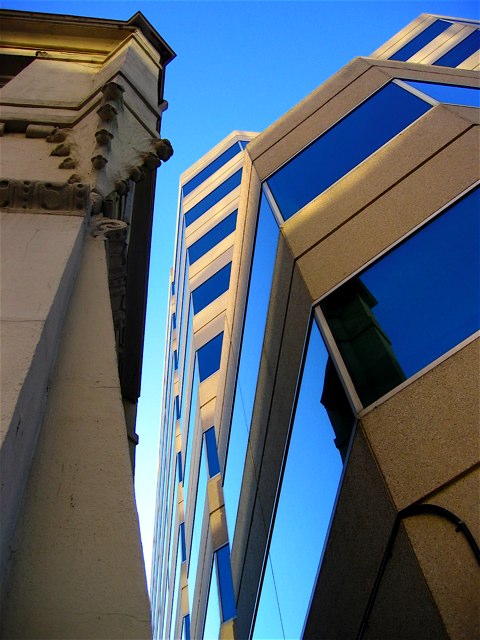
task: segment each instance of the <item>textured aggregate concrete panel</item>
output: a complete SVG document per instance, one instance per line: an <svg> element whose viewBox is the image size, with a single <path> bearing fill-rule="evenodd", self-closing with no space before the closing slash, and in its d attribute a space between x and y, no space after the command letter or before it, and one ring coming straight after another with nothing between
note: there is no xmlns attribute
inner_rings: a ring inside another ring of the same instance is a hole
<svg viewBox="0 0 480 640"><path fill-rule="evenodd" d="M15 536L3 621L3 637L14 638L91 639L112 638L137 640L150 637L151 632L148 600L124 419L118 375L107 276L104 241L90 239L86 242L83 260L66 320L58 362Z"/></svg>
<svg viewBox="0 0 480 640"><path fill-rule="evenodd" d="M362 422L396 506L401 509L433 492L450 480L478 463L478 448L471 444L479 442L480 392L480 374L478 368L480 356L480 340L477 339L458 351L362 417Z"/></svg>
<svg viewBox="0 0 480 640"><path fill-rule="evenodd" d="M480 603L480 583L478 565L472 550L466 539L456 528L455 524L443 518L431 514L404 519L404 526L450 637L456 640L468 640L479 637L480 630L478 614ZM476 540L479 540L479 527L478 510L480 479L480 472L478 467L428 498L428 502L448 509L466 523Z"/></svg>

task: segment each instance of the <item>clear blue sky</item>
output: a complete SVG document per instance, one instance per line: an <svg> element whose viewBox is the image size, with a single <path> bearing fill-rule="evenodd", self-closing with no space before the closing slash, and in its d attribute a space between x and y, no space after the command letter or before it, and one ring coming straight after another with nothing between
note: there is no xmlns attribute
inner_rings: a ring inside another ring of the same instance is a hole
<svg viewBox="0 0 480 640"><path fill-rule="evenodd" d="M422 12L458 17L479 18L478 2L425 1L413 0L266 1L140 0L136 1L56 0L1 0L1 8L70 14L119 19L128 19L139 9L176 52L178 57L167 67L165 94L170 106L163 116L162 135L171 140L175 150L173 158L158 170L142 392L137 427L140 438L137 454L136 483L137 499L148 574L150 569L153 527L164 343L169 271L172 261L179 175L188 167L234 129L261 131L357 55L367 56Z"/></svg>

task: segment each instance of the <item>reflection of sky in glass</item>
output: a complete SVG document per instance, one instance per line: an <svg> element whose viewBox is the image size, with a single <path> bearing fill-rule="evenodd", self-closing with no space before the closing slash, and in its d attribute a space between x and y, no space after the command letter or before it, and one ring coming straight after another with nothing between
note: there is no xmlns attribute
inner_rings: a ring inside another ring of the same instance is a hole
<svg viewBox="0 0 480 640"><path fill-rule="evenodd" d="M195 289L191 293L195 313L199 312L214 300L228 290L231 270L231 263L229 263L222 268Z"/></svg>
<svg viewBox="0 0 480 640"><path fill-rule="evenodd" d="M189 589L190 611L192 611L196 576L198 564L200 544L207 486L207 473L205 457L203 454L203 445L200 451L199 467L200 467L198 479L197 492L193 525L193 530L188 570L189 582Z"/></svg>
<svg viewBox="0 0 480 640"><path fill-rule="evenodd" d="M430 109L431 105L391 81L362 103L276 172L267 181L284 219L289 218L316 197L381 147L423 114Z"/></svg>
<svg viewBox="0 0 480 640"><path fill-rule="evenodd" d="M392 343L393 350L406 376L409 377L479 329L480 298L479 253L479 190L476 189L443 214L366 270L361 276L362 281L378 301L373 311L382 328Z"/></svg>
<svg viewBox="0 0 480 640"><path fill-rule="evenodd" d="M269 300L279 231L264 194L261 199L249 290L235 398L232 417L229 444L224 483L224 493L228 531L232 541L234 531L251 419L252 414Z"/></svg>
<svg viewBox="0 0 480 640"><path fill-rule="evenodd" d="M437 20L411 40L388 59L400 61L406 61L423 48L439 35L451 26L450 22L439 20Z"/></svg>
<svg viewBox="0 0 480 640"><path fill-rule="evenodd" d="M461 41L454 47L432 64L442 66L456 67L459 65L476 52L477 52L480 47L480 30L476 29L475 31Z"/></svg>
<svg viewBox="0 0 480 640"><path fill-rule="evenodd" d="M242 170L240 169L228 178L190 209L185 214L185 226L187 227L200 217L233 190L240 185L241 181Z"/></svg>
<svg viewBox="0 0 480 640"><path fill-rule="evenodd" d="M282 484L269 551L269 560L262 588L254 630L253 638L259 639L276 638L300 638L314 585L343 467L340 454L334 443L335 435L325 410L320 402L322 394L328 354L317 326L313 322L311 330ZM283 633L278 633L283 626Z"/></svg>
<svg viewBox="0 0 480 640"><path fill-rule="evenodd" d="M218 640L221 622L218 595L217 577L214 565L212 560L212 566L210 587L209 591L204 629L203 640Z"/></svg>
<svg viewBox="0 0 480 640"><path fill-rule="evenodd" d="M206 233L198 240L187 249L190 264L192 264L205 254L235 230L237 215L237 210L236 210L225 218Z"/></svg>
<svg viewBox="0 0 480 640"><path fill-rule="evenodd" d="M184 470L183 489L185 502L187 500L188 492L188 488L190 473L191 457L194 435L194 428L196 413L196 407L198 394L199 378L199 373L197 363L195 362L190 404L190 409L188 426L188 430L187 434L183 433L182 437L187 438L187 441L184 464Z"/></svg>
<svg viewBox="0 0 480 640"><path fill-rule="evenodd" d="M480 107L480 90L475 87L464 87L453 85L411 81L403 81L408 85L428 95L438 101L445 103L476 107Z"/></svg>
<svg viewBox="0 0 480 640"><path fill-rule="evenodd" d="M240 152L240 147L238 142L236 142L213 161L184 185L182 189L184 198L187 195L208 178L231 159Z"/></svg>
<svg viewBox="0 0 480 640"><path fill-rule="evenodd" d="M180 539L178 539L176 564L175 575L173 585L173 599L170 622L170 631L169 638L174 638L174 633L176 618L176 613L178 605L178 598L180 587L181 556L181 548Z"/></svg>
<svg viewBox="0 0 480 640"><path fill-rule="evenodd" d="M236 613L236 609L233 585L230 561L230 548L228 544L220 548L215 554L217 563L219 586L222 614L222 620L226 621L235 617Z"/></svg>

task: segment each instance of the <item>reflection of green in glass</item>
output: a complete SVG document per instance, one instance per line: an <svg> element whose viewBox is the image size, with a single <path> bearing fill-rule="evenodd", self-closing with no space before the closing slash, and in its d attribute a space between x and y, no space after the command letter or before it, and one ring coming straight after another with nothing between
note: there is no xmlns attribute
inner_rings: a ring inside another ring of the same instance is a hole
<svg viewBox="0 0 480 640"><path fill-rule="evenodd" d="M405 380L426 367L477 331L480 325L480 251L479 242L480 222L478 213L480 209L479 192L477 187L457 201L448 209L324 299L320 305L362 404L367 406Z"/></svg>
<svg viewBox="0 0 480 640"><path fill-rule="evenodd" d="M405 380L405 376L393 352L390 341L378 323L372 310L378 302L358 278L354 278L330 295L321 305L327 319L334 338L351 376L358 393L365 406Z"/></svg>

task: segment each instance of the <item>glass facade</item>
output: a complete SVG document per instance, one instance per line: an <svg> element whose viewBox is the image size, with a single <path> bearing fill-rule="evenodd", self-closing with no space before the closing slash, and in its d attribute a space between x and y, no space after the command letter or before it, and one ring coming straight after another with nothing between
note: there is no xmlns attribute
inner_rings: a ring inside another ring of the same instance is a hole
<svg viewBox="0 0 480 640"><path fill-rule="evenodd" d="M401 81L407 85L422 92L437 101L442 103L464 105L462 106L480 107L480 90L475 87L464 87L460 86L425 82Z"/></svg>
<svg viewBox="0 0 480 640"><path fill-rule="evenodd" d="M480 309L479 190L478 187L454 203L451 207L359 274L345 283L321 302L321 308L362 403L367 406L467 338L480 328Z"/></svg>
<svg viewBox="0 0 480 640"><path fill-rule="evenodd" d="M259 211L254 251L253 255L247 304L243 332L242 343L231 423L223 490L225 499L227 523L231 541L233 538L249 432L254 400L269 301L279 233L278 227L265 195L262 195Z"/></svg>
<svg viewBox="0 0 480 640"><path fill-rule="evenodd" d="M170 289L171 307L166 344L166 363L162 412L154 551L152 571L152 620L155 639L180 637L191 640L193 598L206 598L206 593L195 593L197 574L208 570L204 565L202 544L206 544L205 517L208 479L221 473L214 427L208 429L203 438L199 401L200 385L219 369L223 340L223 330L197 349L198 335L205 331L208 322L194 333L194 316L229 289L231 262L224 266L192 291L189 267L230 236L231 245L236 225L238 200L232 197L230 212L220 211L221 220L211 216L205 227L206 231L190 247L186 247L186 227L239 186L241 179L241 168L218 185L222 167L237 155L239 160L248 141L236 141L188 182L183 188L178 220L174 272ZM209 615L206 630L213 625L213 637L218 637L221 614L232 616L233 587L231 577L229 551L222 550L214 559L221 577L217 581L217 569L213 575L213 590L208 605ZM207 195L184 215L183 197L201 185ZM188 582L189 612L182 611L180 600L180 573L183 562ZM215 181L216 187L209 192L209 181ZM193 516L191 520L182 520L187 513ZM196 629L203 621L193 620Z"/></svg>
<svg viewBox="0 0 480 640"><path fill-rule="evenodd" d="M309 335L283 475L265 572L253 634L253 638L300 638L307 613L330 521L355 420L317 325L313 321ZM283 629L283 633L278 637L278 629Z"/></svg>
<svg viewBox="0 0 480 640"><path fill-rule="evenodd" d="M185 226L187 227L199 218L221 200L237 187L240 185L241 181L242 170L240 169L233 174L213 190L200 201L185 213Z"/></svg>
<svg viewBox="0 0 480 640"><path fill-rule="evenodd" d="M234 211L206 233L197 241L188 248L188 253L190 264L194 263L230 234L234 232L236 227L237 211Z"/></svg>
<svg viewBox="0 0 480 640"><path fill-rule="evenodd" d="M431 108L430 104L391 81L354 109L309 146L291 160L266 181L275 199L277 205L285 221L399 133Z"/></svg>
<svg viewBox="0 0 480 640"><path fill-rule="evenodd" d="M231 264L230 262L191 292L194 311L195 313L199 312L221 295L227 291L229 287L231 270Z"/></svg>
<svg viewBox="0 0 480 640"><path fill-rule="evenodd" d="M433 64L438 66L457 67L463 62L475 53L479 51L480 47L480 30L477 29L433 63Z"/></svg>
<svg viewBox="0 0 480 640"><path fill-rule="evenodd" d="M240 142L236 142L197 174L182 187L183 197L187 196L191 192L198 186L204 182L213 175L213 174L230 160L241 152L242 148Z"/></svg>
<svg viewBox="0 0 480 640"><path fill-rule="evenodd" d="M452 26L452 23L442 20L437 20L430 25L416 36L389 58L391 60L404 61L408 60L427 45L435 38Z"/></svg>

